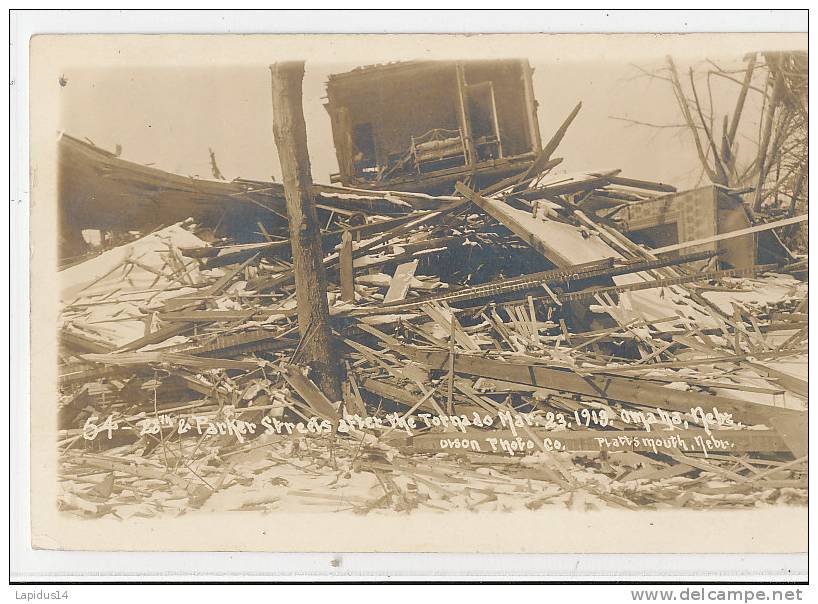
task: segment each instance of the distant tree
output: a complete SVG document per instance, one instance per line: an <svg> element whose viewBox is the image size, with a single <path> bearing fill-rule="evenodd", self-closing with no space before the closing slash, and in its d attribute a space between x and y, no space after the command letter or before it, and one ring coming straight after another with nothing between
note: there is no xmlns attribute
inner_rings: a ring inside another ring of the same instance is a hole
<svg viewBox="0 0 818 604"><path fill-rule="evenodd" d="M689 68L685 79L681 76L673 59L667 56L665 67L653 72L641 71L650 77L664 80L671 86L684 123L665 126L629 120L637 124L658 127L682 128L688 130L693 140L703 170L711 183L750 193L746 198L749 207L754 213L772 216L786 214L790 216L807 212L808 206L808 57L805 51L751 53L744 57L744 67L737 70L724 69L711 60L704 62L705 67ZM734 83L738 88L732 112L715 106L711 86L713 77ZM743 117L746 121L756 117L758 128L752 153L743 152L744 162L739 161L739 136ZM806 228L794 227L784 233L784 238L789 245L801 249L806 247ZM758 114L747 119L748 97L755 96L752 112Z"/></svg>

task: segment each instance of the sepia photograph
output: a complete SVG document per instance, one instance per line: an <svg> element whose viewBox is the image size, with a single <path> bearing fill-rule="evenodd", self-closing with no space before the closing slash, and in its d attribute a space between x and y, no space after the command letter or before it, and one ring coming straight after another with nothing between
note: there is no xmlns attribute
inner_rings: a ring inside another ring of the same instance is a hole
<svg viewBox="0 0 818 604"><path fill-rule="evenodd" d="M806 34L421 35L40 35L30 40L32 240L31 539L34 549L280 551L806 553L808 485L808 59Z"/></svg>

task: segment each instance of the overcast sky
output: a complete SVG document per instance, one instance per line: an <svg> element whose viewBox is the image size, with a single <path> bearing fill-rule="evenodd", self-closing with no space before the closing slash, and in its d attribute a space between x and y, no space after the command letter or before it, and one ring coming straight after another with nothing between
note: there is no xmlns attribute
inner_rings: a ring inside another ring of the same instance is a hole
<svg viewBox="0 0 818 604"><path fill-rule="evenodd" d="M184 175L211 178L208 147L215 151L219 168L228 180L238 177L266 180L273 176L280 181L280 169L273 141L270 72L264 65L186 67L65 68L62 74L68 83L60 90L62 111L60 129L109 150L122 145L122 158ZM697 185L701 170L689 131L670 128L659 129L640 126L612 118L622 117L654 124L679 124L682 120L668 82L641 77L638 69L629 62L606 62L602 55L596 61L568 62L529 57L534 72L534 91L539 104L539 120L543 143L547 140L579 100L584 106L555 155L566 159L556 172L569 172L621 168L624 176L667 182L683 188ZM327 75L350 70L358 63L307 63L304 84L304 106L314 181L329 183L329 174L337 170L328 115L323 107ZM723 113L733 110L738 85L711 77L719 130ZM741 153L751 153L760 107L750 99L743 122ZM742 54L709 57L721 65L742 69ZM663 66L662 56L640 60L639 67L649 70ZM706 95L705 79L699 79L700 95ZM679 67L685 79L688 63L682 62ZM360 64L368 63L364 53Z"/></svg>

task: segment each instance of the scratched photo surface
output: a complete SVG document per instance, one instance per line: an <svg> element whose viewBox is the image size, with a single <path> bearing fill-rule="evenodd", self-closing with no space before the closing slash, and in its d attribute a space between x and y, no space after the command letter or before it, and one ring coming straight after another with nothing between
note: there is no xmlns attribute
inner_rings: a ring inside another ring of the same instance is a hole
<svg viewBox="0 0 818 604"><path fill-rule="evenodd" d="M60 549L174 550L561 552L806 552L807 488L807 350L808 81L806 35L718 35L266 36L39 36L32 41L32 535L34 547Z"/></svg>

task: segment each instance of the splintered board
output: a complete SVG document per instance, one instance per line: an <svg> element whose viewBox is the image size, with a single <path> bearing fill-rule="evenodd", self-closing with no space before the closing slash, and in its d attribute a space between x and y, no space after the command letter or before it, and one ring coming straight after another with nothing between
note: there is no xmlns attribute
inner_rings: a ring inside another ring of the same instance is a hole
<svg viewBox="0 0 818 604"><path fill-rule="evenodd" d="M401 264L397 268L390 284L390 286L383 301L386 304L403 300L406 296L409 290L410 285L418 265L418 259L413 261Z"/></svg>

